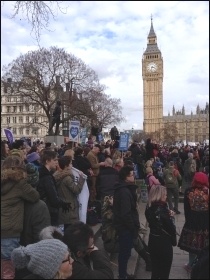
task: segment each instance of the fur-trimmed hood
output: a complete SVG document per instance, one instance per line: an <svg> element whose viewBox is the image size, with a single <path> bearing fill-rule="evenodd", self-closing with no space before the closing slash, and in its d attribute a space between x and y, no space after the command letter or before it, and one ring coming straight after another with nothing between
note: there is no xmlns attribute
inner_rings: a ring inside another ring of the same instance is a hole
<svg viewBox="0 0 210 280"><path fill-rule="evenodd" d="M59 170L57 171L53 174L53 175L56 181L57 182L58 182L64 179L65 177L70 176L72 177L73 176L70 172L69 170Z"/></svg>
<svg viewBox="0 0 210 280"><path fill-rule="evenodd" d="M63 234L61 230L57 227L53 226L48 226L41 230L40 234L39 235L40 240L48 239L52 239L57 238L61 240L63 236Z"/></svg>
<svg viewBox="0 0 210 280"><path fill-rule="evenodd" d="M18 182L22 179L27 178L27 174L26 171L25 171L21 169L15 169L10 168L6 169L3 169L1 172L1 184L9 181L13 181Z"/></svg>

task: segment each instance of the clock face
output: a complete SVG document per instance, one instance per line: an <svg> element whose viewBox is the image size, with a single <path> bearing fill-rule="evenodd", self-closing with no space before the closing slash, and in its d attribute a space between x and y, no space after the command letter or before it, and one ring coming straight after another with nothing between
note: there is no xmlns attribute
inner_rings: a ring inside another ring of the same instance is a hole
<svg viewBox="0 0 210 280"><path fill-rule="evenodd" d="M147 70L150 72L155 72L157 69L158 68L156 63L152 62L147 65Z"/></svg>

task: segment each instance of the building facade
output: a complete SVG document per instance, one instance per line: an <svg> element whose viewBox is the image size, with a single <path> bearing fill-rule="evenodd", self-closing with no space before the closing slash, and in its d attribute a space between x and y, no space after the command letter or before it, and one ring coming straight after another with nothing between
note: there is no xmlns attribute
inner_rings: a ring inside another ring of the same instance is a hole
<svg viewBox="0 0 210 280"><path fill-rule="evenodd" d="M46 135L48 126L47 125L47 119L44 113L42 108L36 103L29 102L26 97L22 96L18 94L14 83L13 83L11 78L8 78L7 83L1 83L1 139L6 141L6 137L4 132L4 128L10 128L13 133L15 139L18 139L24 136L33 140L39 138L42 142Z"/></svg>
<svg viewBox="0 0 210 280"><path fill-rule="evenodd" d="M173 107L171 115L163 116L163 58L157 44L157 37L154 30L152 19L151 20L151 25L147 40L147 48L143 54L142 61L143 94L143 115L144 119L143 126L144 132L149 134L161 131L167 125L176 126L178 133L176 136L176 141L184 141L202 142L207 139L209 139L209 104L206 102L206 108L200 109L199 104L195 113L191 112L191 115L186 115L184 105L180 111Z"/></svg>

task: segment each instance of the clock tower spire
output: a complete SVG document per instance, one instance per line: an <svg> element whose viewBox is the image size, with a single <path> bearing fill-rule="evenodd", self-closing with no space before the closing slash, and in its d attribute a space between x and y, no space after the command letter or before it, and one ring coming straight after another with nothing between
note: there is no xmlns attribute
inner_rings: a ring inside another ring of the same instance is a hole
<svg viewBox="0 0 210 280"><path fill-rule="evenodd" d="M157 37L153 25L153 19L151 15L151 24L149 33L147 37L147 47L143 54L142 61L142 67L143 89L144 116L144 132L147 133L158 132L162 128L163 114L163 60L161 52L158 47L157 42Z"/></svg>

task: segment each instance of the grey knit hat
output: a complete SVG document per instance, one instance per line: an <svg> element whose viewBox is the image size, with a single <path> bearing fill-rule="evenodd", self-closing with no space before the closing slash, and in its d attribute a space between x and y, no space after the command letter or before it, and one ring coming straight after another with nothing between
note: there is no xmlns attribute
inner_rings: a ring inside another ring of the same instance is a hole
<svg viewBox="0 0 210 280"><path fill-rule="evenodd" d="M32 185L32 187L36 188L39 182L39 173L38 169L35 165L31 163L27 163L26 165L27 179L28 183Z"/></svg>
<svg viewBox="0 0 210 280"><path fill-rule="evenodd" d="M52 279L54 278L68 251L68 247L64 243L59 240L55 239L48 239L37 242L37 243L31 244L25 247L20 247L13 250L11 256L14 265L17 269L21 269L26 267L30 272L46 279Z"/></svg>

